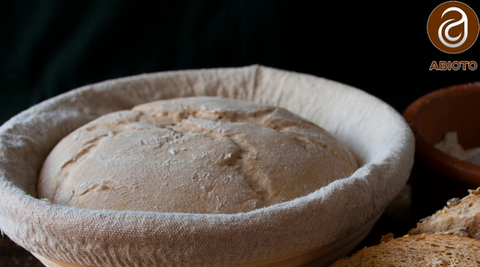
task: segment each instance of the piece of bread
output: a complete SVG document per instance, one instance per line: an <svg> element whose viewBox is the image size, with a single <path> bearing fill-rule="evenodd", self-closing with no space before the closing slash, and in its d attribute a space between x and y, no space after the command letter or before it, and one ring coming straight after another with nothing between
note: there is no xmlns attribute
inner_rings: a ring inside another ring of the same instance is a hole
<svg viewBox="0 0 480 267"><path fill-rule="evenodd" d="M92 209L130 210L195 213L215 213L226 214L246 212L304 196L338 179L350 176L357 168L355 159L350 151L337 139L321 128L281 108L255 103L215 97L194 97L159 101L136 106L131 110L112 113L97 119L74 131L57 144L45 161L39 177L38 190L39 198L45 198L54 203Z"/></svg>
<svg viewBox="0 0 480 267"><path fill-rule="evenodd" d="M456 266L460 267L467 266L480 266L480 241L466 237L438 234L422 234L418 235L408 235L385 242L378 245L362 249L350 257L342 259L333 264L332 267L354 266L363 266L372 267L379 266L384 267L417 266L422 267L429 266L433 267L448 266Z"/></svg>
<svg viewBox="0 0 480 267"><path fill-rule="evenodd" d="M409 231L409 234L434 233L446 233L474 238L480 241L480 187L476 190L469 190L470 194L462 199L452 199L447 202L447 206L437 212L433 215L426 218L417 223L417 227Z"/></svg>

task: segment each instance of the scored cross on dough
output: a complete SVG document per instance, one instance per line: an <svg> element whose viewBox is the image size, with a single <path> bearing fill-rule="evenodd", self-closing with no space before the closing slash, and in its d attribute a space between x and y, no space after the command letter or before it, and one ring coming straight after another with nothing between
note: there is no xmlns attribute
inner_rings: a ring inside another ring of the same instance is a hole
<svg viewBox="0 0 480 267"><path fill-rule="evenodd" d="M158 101L137 106L130 110L107 114L77 129L57 144L45 161L39 178L38 191L40 198L46 198L54 203L92 209L130 210L168 212L230 214L250 211L307 195L336 180L350 176L358 167L352 153L338 140L320 127L281 108L250 102L214 97L192 97Z"/></svg>

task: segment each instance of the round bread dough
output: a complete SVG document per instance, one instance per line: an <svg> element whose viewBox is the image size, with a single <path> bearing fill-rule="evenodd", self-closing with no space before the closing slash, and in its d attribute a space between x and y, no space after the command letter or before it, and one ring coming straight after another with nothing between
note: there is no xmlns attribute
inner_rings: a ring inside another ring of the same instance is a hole
<svg viewBox="0 0 480 267"><path fill-rule="evenodd" d="M352 153L337 139L320 127L297 116L282 108L256 103L216 97L191 97L158 101L136 106L132 110L115 112L101 117L79 128L61 140L51 152L45 161L39 177L38 190L39 198L46 198L54 203L82 208L166 212L227 214L247 212L304 196L338 179L349 177L358 167Z"/></svg>

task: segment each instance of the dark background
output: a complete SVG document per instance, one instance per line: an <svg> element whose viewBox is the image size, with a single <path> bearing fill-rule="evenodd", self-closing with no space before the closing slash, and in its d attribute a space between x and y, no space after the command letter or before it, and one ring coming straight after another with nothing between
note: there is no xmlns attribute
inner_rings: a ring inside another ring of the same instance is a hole
<svg viewBox="0 0 480 267"><path fill-rule="evenodd" d="M467 82L480 81L480 68L475 71L428 71L431 61L476 60L480 65L480 40L464 53L453 55L445 54L433 46L427 37L426 24L430 12L443 1L354 1L346 2L285 0L159 1L93 0L42 0L38 1L0 0L0 125L16 114L41 101L83 85L125 76L171 70L243 66L257 64L320 76L360 88L380 98L401 112L418 97L443 87ZM0 266L43 266L29 254L3 236L0 240ZM398 221L382 217L371 235L375 240L367 245L376 244L383 223L390 228ZM471 7L480 15L480 1L463 0ZM399 233L406 233L402 227Z"/></svg>
<svg viewBox="0 0 480 267"><path fill-rule="evenodd" d="M235 0L209 1L154 1L150 2L117 0L77 1L50 0L46 1L0 1L0 124L32 105L58 94L87 84L124 76L161 71L198 68L231 67L258 64L320 76L360 88L382 99L401 112L415 99L431 91L451 85L479 80L480 68L475 71L428 71L432 60L474 60L480 63L480 41L461 54L451 55L441 52L430 43L426 30L426 23L431 10L444 1L357 1L345 2L272 0L266 1ZM466 1L464 2L480 13L480 1Z"/></svg>

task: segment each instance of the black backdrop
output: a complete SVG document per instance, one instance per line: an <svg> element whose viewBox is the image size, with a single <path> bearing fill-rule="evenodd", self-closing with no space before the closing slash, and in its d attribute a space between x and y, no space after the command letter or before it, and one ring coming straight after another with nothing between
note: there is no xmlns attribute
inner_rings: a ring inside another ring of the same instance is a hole
<svg viewBox="0 0 480 267"><path fill-rule="evenodd" d="M119 77L159 71L198 68L229 67L258 64L320 76L360 88L382 99L401 112L415 99L431 91L451 85L479 80L480 68L475 71L428 71L432 60L474 60L480 63L480 41L461 54L451 55L437 50L429 41L426 30L426 23L431 10L444 1L358 1L344 2L287 0L157 1L150 2L118 0L74 1L57 0L39 1L0 1L0 124L21 111L38 102L83 85ZM480 1L464 0L468 4L480 15Z"/></svg>

